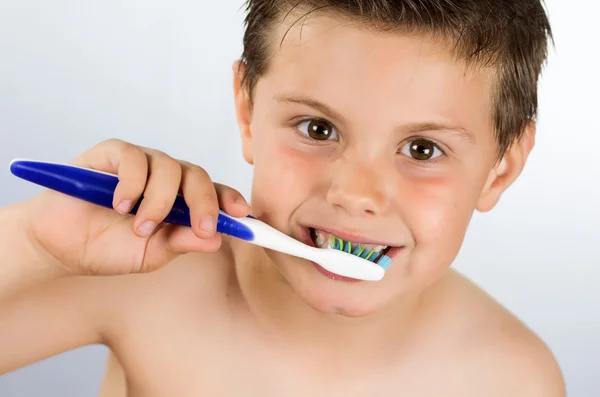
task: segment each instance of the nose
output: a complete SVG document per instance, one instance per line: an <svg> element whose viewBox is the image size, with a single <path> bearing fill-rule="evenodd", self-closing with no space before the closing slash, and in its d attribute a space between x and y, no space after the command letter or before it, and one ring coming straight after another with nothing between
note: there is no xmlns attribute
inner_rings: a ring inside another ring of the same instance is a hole
<svg viewBox="0 0 600 397"><path fill-rule="evenodd" d="M368 165L363 162L351 163L344 159L339 159L332 175L331 182L326 198L329 203L338 209L344 211L352 216L371 216L378 215L385 211L389 203L389 197L386 187L382 169L372 165Z"/></svg>

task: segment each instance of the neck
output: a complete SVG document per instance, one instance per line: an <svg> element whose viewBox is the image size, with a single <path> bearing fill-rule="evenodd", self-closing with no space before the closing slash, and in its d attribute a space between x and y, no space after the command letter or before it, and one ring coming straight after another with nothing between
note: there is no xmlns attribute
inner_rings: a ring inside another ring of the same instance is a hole
<svg viewBox="0 0 600 397"><path fill-rule="evenodd" d="M246 308L252 319L271 340L279 341L300 351L318 351L323 354L343 360L359 360L366 357L372 358L374 353L391 354L391 346L399 348L405 345L413 332L418 310L421 304L421 296L416 294L398 297L385 306L368 315L359 317L350 317L338 314L320 312L309 306L280 273L263 249L246 244L237 248L236 263L237 280Z"/></svg>

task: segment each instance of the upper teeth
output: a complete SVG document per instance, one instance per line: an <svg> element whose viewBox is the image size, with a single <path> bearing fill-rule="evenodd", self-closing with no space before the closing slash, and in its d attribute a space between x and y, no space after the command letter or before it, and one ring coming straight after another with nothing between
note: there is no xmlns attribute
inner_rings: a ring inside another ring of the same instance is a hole
<svg viewBox="0 0 600 397"><path fill-rule="evenodd" d="M314 229L316 238L315 239L315 243L317 247L324 248L332 248L333 244L333 241L336 237L330 234L325 233L317 229ZM362 247L368 250L372 250L378 253L382 250L388 247L388 246L366 244L351 242L351 249L352 251L358 246ZM347 240L343 240L345 244Z"/></svg>
<svg viewBox="0 0 600 397"><path fill-rule="evenodd" d="M315 242L316 245L321 248L325 248L326 244L326 240L322 232L319 231L315 229L315 233L316 237ZM329 240L329 247L327 248L330 248L331 240L330 238Z"/></svg>

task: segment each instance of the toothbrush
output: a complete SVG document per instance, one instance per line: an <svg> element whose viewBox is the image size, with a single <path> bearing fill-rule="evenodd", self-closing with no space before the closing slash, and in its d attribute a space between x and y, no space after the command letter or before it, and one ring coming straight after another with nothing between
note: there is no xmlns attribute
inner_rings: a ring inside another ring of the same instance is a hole
<svg viewBox="0 0 600 397"><path fill-rule="evenodd" d="M296 240L250 215L246 217L238 218L233 217L220 210L216 227L217 232L235 237L253 244L294 256L313 261L330 272L350 278L371 281L381 280L386 270L381 266L368 260L343 251L330 248L316 248ZM97 205L112 209L113 195L119 179L113 174L72 165L25 159L14 159L10 164L10 172L17 177L47 188L85 201ZM178 195L172 209L163 222L191 227L189 209L182 196ZM129 214L136 215L141 199L131 210Z"/></svg>

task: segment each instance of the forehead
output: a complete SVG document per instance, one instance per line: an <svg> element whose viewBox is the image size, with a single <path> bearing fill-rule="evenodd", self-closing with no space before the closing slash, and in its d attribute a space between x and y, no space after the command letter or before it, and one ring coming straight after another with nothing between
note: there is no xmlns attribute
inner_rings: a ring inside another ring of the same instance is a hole
<svg viewBox="0 0 600 397"><path fill-rule="evenodd" d="M491 74L489 70L469 68L452 54L450 43L421 35L406 35L370 29L358 22L325 14L313 13L303 20L291 16L275 29L271 42L272 52L267 73L262 79L262 93L270 96L285 93L299 94L334 104L339 111L355 115L358 109L365 109L382 117L394 114L395 119L426 118L450 119L465 124L476 124L479 129L490 126L490 88ZM257 84L257 95L261 83Z"/></svg>

